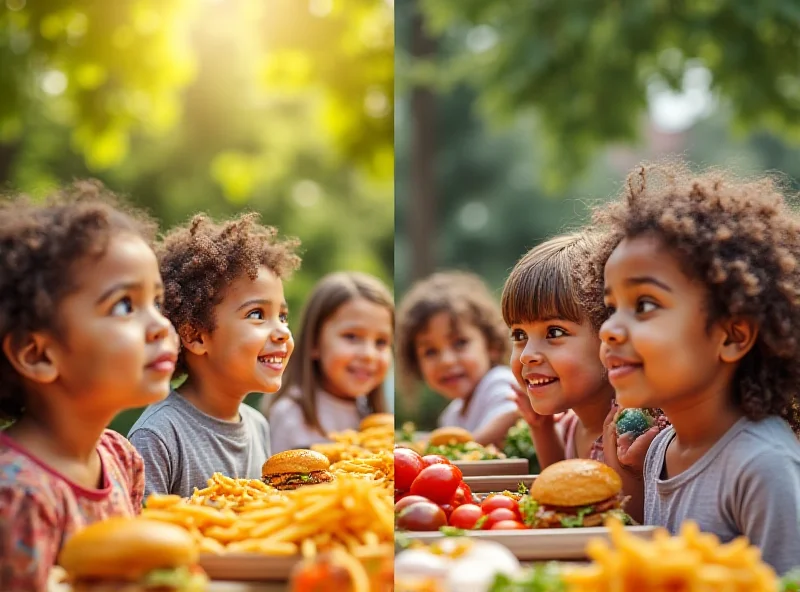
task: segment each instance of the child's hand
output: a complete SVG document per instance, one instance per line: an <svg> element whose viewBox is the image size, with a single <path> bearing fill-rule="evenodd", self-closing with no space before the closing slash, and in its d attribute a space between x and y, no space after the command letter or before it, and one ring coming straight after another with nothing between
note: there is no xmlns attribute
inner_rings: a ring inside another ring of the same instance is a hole
<svg viewBox="0 0 800 592"><path fill-rule="evenodd" d="M650 445L659 432L659 427L654 426L636 439L630 434L617 435L616 417L621 408L614 403L604 423L604 432L603 443L605 462L623 476L626 474L638 480L643 480L644 464L646 455Z"/></svg>
<svg viewBox="0 0 800 592"><path fill-rule="evenodd" d="M509 395L509 399L515 401L522 417L533 430L552 425L560 420L564 414L558 414L554 416L543 415L536 413L533 409L529 398L526 393L514 385L513 392Z"/></svg>

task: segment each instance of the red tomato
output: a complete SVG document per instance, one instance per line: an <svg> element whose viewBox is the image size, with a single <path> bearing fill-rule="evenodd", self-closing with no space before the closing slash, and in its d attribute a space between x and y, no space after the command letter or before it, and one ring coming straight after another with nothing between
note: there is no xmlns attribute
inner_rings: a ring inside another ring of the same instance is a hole
<svg viewBox="0 0 800 592"><path fill-rule="evenodd" d="M420 455L411 449L400 448L394 450L395 488L401 491L407 491L419 473L425 466Z"/></svg>
<svg viewBox="0 0 800 592"><path fill-rule="evenodd" d="M452 464L449 459L443 456L439 455L426 455L422 457L422 461L425 466L429 466L435 464L445 464L449 465Z"/></svg>
<svg viewBox="0 0 800 592"><path fill-rule="evenodd" d="M490 530L494 524L504 521L517 521L518 517L514 511L506 508L499 508L492 511L485 516L487 516L486 520L482 526L483 530Z"/></svg>
<svg viewBox="0 0 800 592"><path fill-rule="evenodd" d="M423 469L419 474L412 484L410 490L412 494L423 496L438 504L446 504L452 499L460 482L462 477L461 472L458 468L448 464L434 464Z"/></svg>
<svg viewBox="0 0 800 592"><path fill-rule="evenodd" d="M421 502L430 502L430 499L417 495L409 495L411 494L403 496L403 498L395 503L395 515L401 511L405 508L413 504Z"/></svg>
<svg viewBox="0 0 800 592"><path fill-rule="evenodd" d="M516 514L517 518L521 518L519 511L518 503L514 500L506 496L499 494L493 494L484 499L481 504L481 507L484 513L488 514L497 509L502 508L508 509L512 511Z"/></svg>
<svg viewBox="0 0 800 592"><path fill-rule="evenodd" d="M448 521L451 515L454 510L454 506L450 504L441 504L440 506L445 513L445 514L448 518Z"/></svg>
<svg viewBox="0 0 800 592"><path fill-rule="evenodd" d="M493 530L523 530L528 528L523 524L515 520L503 520L493 524L490 529Z"/></svg>
<svg viewBox="0 0 800 592"><path fill-rule="evenodd" d="M465 504L472 504L473 502L471 491L467 485L462 482L457 489L452 499L449 503L455 507Z"/></svg>
<svg viewBox="0 0 800 592"><path fill-rule="evenodd" d="M464 504L454 509L450 517L450 525L457 528L468 530L473 529L476 523L483 515L481 508L477 505L473 504Z"/></svg>
<svg viewBox="0 0 800 592"><path fill-rule="evenodd" d="M443 510L436 505L430 502L418 502L407 507L397 517L397 530L424 531L435 531L447 524L447 519Z"/></svg>

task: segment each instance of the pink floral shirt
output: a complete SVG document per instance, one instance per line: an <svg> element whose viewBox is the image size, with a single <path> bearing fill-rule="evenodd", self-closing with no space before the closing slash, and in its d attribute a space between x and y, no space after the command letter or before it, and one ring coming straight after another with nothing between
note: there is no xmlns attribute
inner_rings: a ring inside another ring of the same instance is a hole
<svg viewBox="0 0 800 592"><path fill-rule="evenodd" d="M0 588L3 592L44 590L50 569L55 564L63 542L76 531L89 524L113 516L134 516L141 512L144 493L144 471L142 459L130 443L122 435L106 429L98 442L97 449L101 462L103 488L99 489L87 489L72 482L53 468L34 457L5 434L0 431Z"/></svg>

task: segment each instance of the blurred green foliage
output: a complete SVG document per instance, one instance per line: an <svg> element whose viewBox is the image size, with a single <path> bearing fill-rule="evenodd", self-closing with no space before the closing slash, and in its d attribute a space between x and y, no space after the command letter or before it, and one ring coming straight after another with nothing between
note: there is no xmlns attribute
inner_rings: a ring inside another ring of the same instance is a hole
<svg viewBox="0 0 800 592"><path fill-rule="evenodd" d="M740 2L667 3L653 0L638 3L534 2L504 2L500 0L404 0L397 3L396 243L395 282L399 300L413 281L410 262L414 245L408 241L412 114L409 97L414 85L430 85L436 91L435 148L435 203L430 208L438 230L431 258L436 269L461 268L481 275L499 297L504 280L519 257L545 239L585 223L591 207L616 194L625 176L618 161L658 156L644 130L648 122L646 82L656 75L674 84L692 59L723 51L717 62L710 62L717 98L713 112L679 136L678 150L696 165L727 165L745 173L781 170L793 190L800 190L800 150L790 142L796 137L799 104L792 93L776 99L775 93L800 83L800 54L796 46L800 24L790 2L780 1L756 7ZM423 388L419 393L397 392L397 421L414 420L420 430L431 429L446 402ZM423 26L436 37L437 54L425 61L412 57L412 16L416 8L423 14ZM778 130L767 124L784 121ZM707 15L696 13L702 4Z"/></svg>
<svg viewBox="0 0 800 592"><path fill-rule="evenodd" d="M463 81L480 90L481 109L492 118L512 120L524 109L535 108L541 124L540 144L545 147L547 167L543 180L552 188L564 189L574 170L586 170L599 149L611 142L632 142L639 138L641 118L647 108L647 86L656 79L676 90L681 86L686 68L699 61L712 72L712 90L731 107L731 125L739 131L765 128L791 141L800 141L800 5L793 0L756 3L738 0L588 2L581 0L510 2L503 0L419 0L427 29L454 51L438 54L432 62L413 64L409 69L411 81L434 84L446 91Z"/></svg>
<svg viewBox="0 0 800 592"><path fill-rule="evenodd" d="M285 288L295 324L304 300L314 283L325 273L343 268L373 273L392 286L394 211L393 197L394 43L393 5L388 0L269 0L113 0L6 0L0 14L0 181L7 189L40 195L73 178L95 177L157 216L164 230L200 211L224 218L246 209L261 212L264 222L302 240L303 266ZM125 433L135 411L114 424Z"/></svg>

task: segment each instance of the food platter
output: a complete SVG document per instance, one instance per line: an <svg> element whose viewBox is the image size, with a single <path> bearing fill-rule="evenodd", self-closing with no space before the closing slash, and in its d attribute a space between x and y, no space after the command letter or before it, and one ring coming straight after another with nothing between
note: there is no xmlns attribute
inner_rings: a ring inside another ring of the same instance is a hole
<svg viewBox="0 0 800 592"><path fill-rule="evenodd" d="M515 530L503 531L470 531L468 536L499 543L505 546L521 561L574 560L586 559L586 546L590 539L609 539L610 531L605 527L586 527L588 528ZM407 532L403 535L410 540L418 540L428 544L440 540L446 536L439 532ZM651 539L658 528L652 526L634 526L625 528L626 532L644 539Z"/></svg>
<svg viewBox="0 0 800 592"><path fill-rule="evenodd" d="M464 481L470 488L473 493L478 494L486 494L496 492L509 491L513 492L517 491L519 484L522 483L529 489L532 483L538 475L515 475L511 476L505 475L483 475L481 476L474 476L464 477Z"/></svg>
<svg viewBox="0 0 800 592"><path fill-rule="evenodd" d="M208 554L201 554L199 563L212 580L260 582L269 581L284 581L288 580L292 570L301 560L300 555L290 556L272 556L242 553L244 554L224 554L220 555Z"/></svg>
<svg viewBox="0 0 800 592"><path fill-rule="evenodd" d="M452 461L452 464L458 467L461 471L464 477L487 476L492 476L527 475L529 468L529 463L527 459L511 458L506 459L483 460L477 461Z"/></svg>

